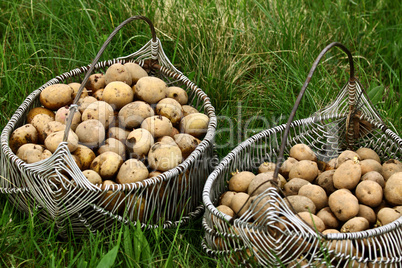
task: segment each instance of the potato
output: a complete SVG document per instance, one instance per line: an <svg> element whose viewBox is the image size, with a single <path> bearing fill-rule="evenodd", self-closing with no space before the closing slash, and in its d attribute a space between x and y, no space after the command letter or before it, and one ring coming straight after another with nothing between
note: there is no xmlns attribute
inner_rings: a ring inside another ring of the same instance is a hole
<svg viewBox="0 0 402 268"><path fill-rule="evenodd" d="M149 172L148 177L149 178L157 177L158 176L162 174L162 172L156 171L151 171L153 172Z"/></svg>
<svg viewBox="0 0 402 268"><path fill-rule="evenodd" d="M350 219L342 225L341 229L339 230L343 233L358 232L366 230L369 228L369 223L367 219L363 217L355 217L351 219Z"/></svg>
<svg viewBox="0 0 402 268"><path fill-rule="evenodd" d="M166 171L171 169L179 165L182 161L182 156L180 148L176 145L167 144L156 142L151 148L148 154L148 161L149 165L152 169L162 171Z"/></svg>
<svg viewBox="0 0 402 268"><path fill-rule="evenodd" d="M179 147L182 152L182 155L185 160L195 149L201 142L200 140L196 138L189 134L181 133L174 135L174 140Z"/></svg>
<svg viewBox="0 0 402 268"><path fill-rule="evenodd" d="M310 147L305 144L297 144L293 146L292 146L289 152L289 156L294 158L297 160L304 160L317 161L317 158L315 154Z"/></svg>
<svg viewBox="0 0 402 268"><path fill-rule="evenodd" d="M340 189L331 194L328 199L328 203L331 210L334 213L338 220L342 221L346 221L354 217L358 214L359 210L359 206L358 199L349 191L344 189Z"/></svg>
<svg viewBox="0 0 402 268"><path fill-rule="evenodd" d="M54 121L54 118L45 114L38 114L32 119L31 124L36 128L38 135L38 143L44 144L43 143L46 137L46 135L44 131L48 123Z"/></svg>
<svg viewBox="0 0 402 268"><path fill-rule="evenodd" d="M85 86L89 92L91 92L92 96L97 90L102 89L106 86L104 75L101 73L96 73L91 75L90 75L88 80Z"/></svg>
<svg viewBox="0 0 402 268"><path fill-rule="evenodd" d="M66 106L59 108L56 112L55 117L55 121L59 122L63 124L67 124L69 113L70 111L68 106ZM71 130L75 131L78 125L81 121L81 113L77 110L74 114L71 125Z"/></svg>
<svg viewBox="0 0 402 268"><path fill-rule="evenodd" d="M55 113L52 111L43 107L35 107L28 112L27 117L27 123L30 124L32 120L36 115L41 114L46 114L52 118L54 119L55 117Z"/></svg>
<svg viewBox="0 0 402 268"><path fill-rule="evenodd" d="M72 104L73 102L74 91L71 87L65 84L54 84L49 86L48 86L41 91L40 96L39 98L42 105L46 108L54 111L60 108L61 107Z"/></svg>
<svg viewBox="0 0 402 268"><path fill-rule="evenodd" d="M270 171L274 171L276 167L276 164L274 163L269 162L265 162L261 164L260 165L258 169L258 173L262 173Z"/></svg>
<svg viewBox="0 0 402 268"><path fill-rule="evenodd" d="M207 115L200 113L194 113L186 116L181 119L180 124L180 132L189 134L200 139L206 134L208 127L209 119Z"/></svg>
<svg viewBox="0 0 402 268"><path fill-rule="evenodd" d="M333 176L335 172L335 170L331 169L333 170L327 170L323 172L315 179L315 183L321 187L326 191L327 195L329 195L335 191L338 190L334 187L333 180Z"/></svg>
<svg viewBox="0 0 402 268"><path fill-rule="evenodd" d="M105 129L108 128L109 125L113 119L114 115L114 111L111 105L104 101L97 101L88 105L88 107L83 111L82 116L82 121L92 120L96 120L100 121L103 125Z"/></svg>
<svg viewBox="0 0 402 268"><path fill-rule="evenodd" d="M16 155L18 157L23 161L28 163L32 163L30 158L30 161L28 161L28 159L32 153L34 155L39 155L39 159L44 149L44 147L40 145L31 143L26 143L18 148Z"/></svg>
<svg viewBox="0 0 402 268"><path fill-rule="evenodd" d="M331 255L340 254L350 255L354 256L356 253L352 240L348 240L343 239L339 240L328 240L324 243L325 247L332 251ZM326 236L331 233L340 233L338 230L334 229L328 229L321 232Z"/></svg>
<svg viewBox="0 0 402 268"><path fill-rule="evenodd" d="M230 191L241 192L247 192L250 183L256 176L251 172L247 171L243 171L235 174L230 178L228 187Z"/></svg>
<svg viewBox="0 0 402 268"><path fill-rule="evenodd" d="M170 86L167 90L167 97L170 98L174 99L180 103L182 105L186 105L188 102L188 96L187 92L183 89L179 87L174 86Z"/></svg>
<svg viewBox="0 0 402 268"><path fill-rule="evenodd" d="M58 146L63 140L65 131L57 131L47 136L44 142L45 146L50 152L54 153L58 147ZM67 145L70 152L74 152L77 149L78 145L78 136L71 130L70 129L69 134L67 140Z"/></svg>
<svg viewBox="0 0 402 268"><path fill-rule="evenodd" d="M171 134L170 135L173 139L175 135L180 134L180 133L177 128L173 127L172 130Z"/></svg>
<svg viewBox="0 0 402 268"><path fill-rule="evenodd" d="M154 111L150 105L142 101L135 101L126 105L119 111L118 115L120 126L131 130L140 126L141 124L146 118L154 116Z"/></svg>
<svg viewBox="0 0 402 268"><path fill-rule="evenodd" d="M130 157L138 159L140 159L144 158L144 156L148 155L149 151L153 145L154 143L154 139L152 135L149 131L145 129L139 128L140 129L136 129L129 133L126 141L126 145L127 147L130 152Z"/></svg>
<svg viewBox="0 0 402 268"><path fill-rule="evenodd" d="M234 212L236 214L239 216L241 216L246 212L249 207L250 204L249 199L250 196L246 193L240 192L233 196L230 207Z"/></svg>
<svg viewBox="0 0 402 268"><path fill-rule="evenodd" d="M122 108L124 106L132 102L134 97L134 95L133 91L130 86L123 82L119 81L115 81L107 84L108 85L104 88L103 95L103 101L104 101L110 104L113 108L118 110Z"/></svg>
<svg viewBox="0 0 402 268"><path fill-rule="evenodd" d="M91 96L89 96L79 99L77 103L79 112L82 114L85 109L92 103L98 101L95 97Z"/></svg>
<svg viewBox="0 0 402 268"><path fill-rule="evenodd" d="M400 213L396 210L391 208L385 207L380 210L379 210L377 214L377 218L381 226L383 226L392 222L398 219L402 214Z"/></svg>
<svg viewBox="0 0 402 268"><path fill-rule="evenodd" d="M282 164L279 170L280 174L284 176L286 178L288 178L290 170L297 162L299 161L292 157L288 157Z"/></svg>
<svg viewBox="0 0 402 268"><path fill-rule="evenodd" d="M140 161L136 159L128 159L128 160L124 162L121 166L119 170L116 178L116 182L121 184L128 183L133 183L145 180L147 178L148 178L149 173L147 167Z"/></svg>
<svg viewBox="0 0 402 268"><path fill-rule="evenodd" d="M338 228L339 224L339 221L329 207L324 207L317 213L317 217L318 217L322 220L325 225L327 229L334 229Z"/></svg>
<svg viewBox="0 0 402 268"><path fill-rule="evenodd" d="M298 178L304 179L310 182L311 182L317 177L318 173L318 167L316 162L309 160L300 160L299 162L294 165L291 169L289 173L289 179Z"/></svg>
<svg viewBox="0 0 402 268"><path fill-rule="evenodd" d="M371 171L366 173L361 177L361 181L365 181L368 180L376 182L383 188L385 187L385 181L383 177L379 172L375 171Z"/></svg>
<svg viewBox="0 0 402 268"><path fill-rule="evenodd" d="M78 94L78 91L81 85L82 84L75 82L73 82L68 84L73 90L73 100L75 99L77 94ZM84 98L88 96L89 96L89 92L85 87L85 85L80 96L80 98Z"/></svg>
<svg viewBox="0 0 402 268"><path fill-rule="evenodd" d="M227 191L221 195L219 199L219 205L224 205L229 207L231 206L231 202L233 197L234 196L238 193L231 191Z"/></svg>
<svg viewBox="0 0 402 268"><path fill-rule="evenodd" d="M220 206L216 207L218 211L219 210L222 213L227 215L231 217L234 217L235 213L234 212L229 206L223 205L218 205Z"/></svg>
<svg viewBox="0 0 402 268"><path fill-rule="evenodd" d="M402 164L399 160L393 159L391 159L383 163L383 169L382 174L384 178L385 181L387 181L389 177L395 173L400 172L402 172Z"/></svg>
<svg viewBox="0 0 402 268"><path fill-rule="evenodd" d="M179 102L178 103L175 99L169 98L164 98L158 102L156 106L155 111L158 115L161 115L166 117L175 125L179 123L183 116L183 113L182 108Z"/></svg>
<svg viewBox="0 0 402 268"><path fill-rule="evenodd" d="M312 214L308 212L300 212L296 214L310 226L310 227L319 232L323 232L325 229L325 225L321 219L315 215Z"/></svg>
<svg viewBox="0 0 402 268"><path fill-rule="evenodd" d="M45 127L42 132L41 135L45 141L46 137L55 132L60 131L65 131L66 125L60 122L54 121L49 121L45 126Z"/></svg>
<svg viewBox="0 0 402 268"><path fill-rule="evenodd" d="M15 153L17 153L17 151L22 145L30 143L38 143L39 139L39 135L37 129L31 124L26 124L14 130L11 135L9 141L9 145L11 150Z"/></svg>
<svg viewBox="0 0 402 268"><path fill-rule="evenodd" d="M278 174L278 180L276 184L273 181L273 176L274 172L266 172L264 173L260 173L257 175L255 177L250 183L247 192L250 196L258 195L265 191L267 188L272 187L277 187L275 186L281 187L283 183L284 179L282 175Z"/></svg>
<svg viewBox="0 0 402 268"><path fill-rule="evenodd" d="M402 172L397 172L390 176L385 185L384 190L384 196L387 202L391 204L391 205L398 206L402 205Z"/></svg>
<svg viewBox="0 0 402 268"><path fill-rule="evenodd" d="M128 62L124 64L125 69L130 73L132 80L132 82L133 84L137 82L140 78L148 76L148 74L139 64L132 62Z"/></svg>
<svg viewBox="0 0 402 268"><path fill-rule="evenodd" d="M112 138L107 138L104 143L98 150L98 154L101 154L105 152L110 151L114 152L118 154L122 157L123 161L126 157L126 148L124 144L120 141L116 139Z"/></svg>
<svg viewBox="0 0 402 268"><path fill-rule="evenodd" d="M264 220L266 217L267 211L271 206L270 197L268 196L261 198L257 196L254 196L250 198L250 203L249 208L253 210L253 216L252 216L255 221Z"/></svg>
<svg viewBox="0 0 402 268"><path fill-rule="evenodd" d="M378 162L376 160L370 159L367 159L360 161L361 169L361 174L362 176L368 172L372 171L376 171L380 173L382 173L382 165Z"/></svg>
<svg viewBox="0 0 402 268"><path fill-rule="evenodd" d="M130 132L130 131L124 129L119 127L112 127L108 129L107 136L109 138L113 138L119 140L123 143L125 144L126 142L127 137Z"/></svg>
<svg viewBox="0 0 402 268"><path fill-rule="evenodd" d="M328 206L328 198L326 193L324 189L317 185L311 184L306 184L299 189L298 195L305 196L307 197L314 202L317 211L320 210L325 207Z"/></svg>
<svg viewBox="0 0 402 268"><path fill-rule="evenodd" d="M103 124L98 120L93 119L91 120L87 120L82 122L77 126L76 133L79 139L80 143L84 144L85 145L91 149L99 147L100 143L101 145L105 139L105 128Z"/></svg>
<svg viewBox="0 0 402 268"><path fill-rule="evenodd" d="M292 208L293 208L296 213L303 212L308 212L314 214L315 214L317 210L315 205L313 201L307 197L305 196L297 195L293 195L291 196L287 196L285 199L286 203Z"/></svg>
<svg viewBox="0 0 402 268"><path fill-rule="evenodd" d="M360 203L371 207L377 207L382 202L383 198L383 190L381 186L377 183L373 181L365 180L367 181L363 181L358 184L355 190L355 194L358 199Z"/></svg>
<svg viewBox="0 0 402 268"><path fill-rule="evenodd" d="M310 182L306 180L298 178L294 178L290 180L284 185L284 189L286 196L295 195L297 195L299 191L300 188L305 185L310 184Z"/></svg>
<svg viewBox="0 0 402 268"><path fill-rule="evenodd" d="M121 212L124 208L124 204L123 200L125 196L124 192L115 190L116 191L108 190L103 194L100 202L100 206L105 208L104 209L111 212ZM104 180L102 185L101 188L104 192L108 186L117 184L113 181L109 180Z"/></svg>
<svg viewBox="0 0 402 268"><path fill-rule="evenodd" d="M199 113L199 111L195 108L190 105L182 105L183 113L183 115L184 117L190 114L195 113Z"/></svg>
<svg viewBox="0 0 402 268"><path fill-rule="evenodd" d="M159 115L157 116L152 116L145 119L141 124L141 128L148 130L152 135L155 139L165 136L169 136L172 131L173 126L169 119L163 116Z"/></svg>
<svg viewBox="0 0 402 268"><path fill-rule="evenodd" d="M81 144L79 144L73 154L74 155L78 157L80 161L82 166L82 170L86 170L89 169L92 162L95 158L96 156L94 152L88 147Z"/></svg>
<svg viewBox="0 0 402 268"><path fill-rule="evenodd" d="M147 76L148 77L143 77L138 80L135 86L135 96L139 99L144 101L150 104L154 104L158 102L162 99L166 97L167 91L167 85L164 81L159 78L155 77Z"/></svg>
<svg viewBox="0 0 402 268"><path fill-rule="evenodd" d="M359 148L356 152L359 156L361 160L370 159L372 159L378 162L379 163L381 163L380 157L378 155L375 151L369 148L365 148L361 147L363 148Z"/></svg>
<svg viewBox="0 0 402 268"><path fill-rule="evenodd" d="M89 182L95 185L101 185L103 182L101 176L96 172L92 170L88 169L83 171L83 175L87 178Z"/></svg>
<svg viewBox="0 0 402 268"><path fill-rule="evenodd" d="M325 169L328 170L332 170L337 168L338 166L338 159L336 158L334 158L330 160L327 164Z"/></svg>
<svg viewBox="0 0 402 268"><path fill-rule="evenodd" d="M359 182L361 177L361 167L359 163L352 160L347 160L338 167L335 171L333 175L333 183L335 188L340 189L344 188L349 190L355 188Z"/></svg>
<svg viewBox="0 0 402 268"><path fill-rule="evenodd" d="M371 207L365 205L359 204L359 212L357 215L357 217L364 217L368 221L370 226L372 226L376 223L377 217L374 211Z"/></svg>
<svg viewBox="0 0 402 268"><path fill-rule="evenodd" d="M132 79L131 74L122 63L115 63L108 67L104 76L105 80L106 86L113 82L118 81L124 82L126 84L130 86L131 86L132 82Z"/></svg>
<svg viewBox="0 0 402 268"><path fill-rule="evenodd" d="M361 160L359 155L355 152L350 150L345 150L338 156L337 161L337 165L338 167L345 162L349 160L351 160L357 162L357 160Z"/></svg>
<svg viewBox="0 0 402 268"><path fill-rule="evenodd" d="M103 95L104 89L102 89L104 88L100 89L93 93L92 96L98 101L103 101Z"/></svg>
<svg viewBox="0 0 402 268"><path fill-rule="evenodd" d="M96 172L101 175L102 179L107 180L114 178L123 162L123 160L121 156L116 153L112 152L108 151L110 152L105 152L96 157L91 164L90 169L94 170Z"/></svg>

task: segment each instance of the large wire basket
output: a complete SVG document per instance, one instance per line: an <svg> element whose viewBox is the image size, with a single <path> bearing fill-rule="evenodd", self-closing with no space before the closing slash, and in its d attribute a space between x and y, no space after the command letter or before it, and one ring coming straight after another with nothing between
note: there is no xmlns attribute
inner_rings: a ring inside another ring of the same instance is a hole
<svg viewBox="0 0 402 268"><path fill-rule="evenodd" d="M3 130L1 136L1 167L0 192L6 195L19 209L28 213L34 213L44 221L55 224L61 235L66 235L71 226L74 234L80 235L88 231L107 230L123 223L140 224L142 228L168 228L183 225L202 215L203 211L201 191L213 167L209 160L214 157L214 138L216 126L215 110L206 94L171 64L164 52L160 41L156 36L154 26L148 18L141 16L134 16L121 23L110 35L91 64L64 73L52 79L31 93L17 110ZM108 66L118 62L123 64L127 62L135 62L144 68L149 75L159 77L170 86L180 86L188 92L189 103L209 117L208 131L196 149L178 166L155 177L136 183L109 185L104 189L89 182L78 167L73 159L66 142L72 117L70 116L65 133L64 140L50 158L33 164L27 164L17 157L9 147L9 139L12 131L25 123L27 114L32 108L40 106L39 97L42 90L51 84L77 82L81 83L78 95L70 109L77 109L77 101L90 74L94 71L104 73ZM125 25L134 20L144 20L150 27L153 38L139 50L131 55L101 62L97 61L115 34ZM121 210L122 205L125 209Z"/></svg>
<svg viewBox="0 0 402 268"><path fill-rule="evenodd" d="M247 139L232 150L209 176L204 188L203 199L206 209L203 219L205 234L202 244L205 251L215 256L223 257L234 263L242 263L249 267L255 264L271 267L368 267L401 267L402 259L402 217L389 224L365 231L349 233L332 233L325 235L308 226L304 221L299 218L285 200L286 198L279 188L271 187L259 195L246 212L240 217L233 217L220 213L216 208L220 195L228 189L227 184L232 172L247 170L257 173L259 164L267 161L277 163L274 178L278 175L278 170L284 156L293 145L300 143L308 144L315 152L319 160L326 161L337 156L346 149L355 150L360 147L367 147L375 150L382 160L394 158L400 160L402 156L402 139L395 133L386 127L377 113L373 108L360 83L354 76L354 68L352 54L341 43L331 43L320 54L314 63L298 97L287 123L261 132ZM334 102L307 118L293 121L296 110L318 64L326 52L333 47L338 47L347 54L350 66L350 77L336 98ZM256 222L249 221L258 213L262 214ZM264 210L260 207L270 207Z"/></svg>

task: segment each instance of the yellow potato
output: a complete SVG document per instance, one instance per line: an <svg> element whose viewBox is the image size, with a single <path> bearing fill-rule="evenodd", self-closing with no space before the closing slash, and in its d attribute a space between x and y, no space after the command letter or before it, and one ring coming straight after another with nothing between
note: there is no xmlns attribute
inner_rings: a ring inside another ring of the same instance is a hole
<svg viewBox="0 0 402 268"><path fill-rule="evenodd" d="M59 84L54 84L47 87L43 89L41 93L39 98L42 105L46 108L54 111L64 106L69 105L73 102L74 91L71 87L65 84Z"/></svg>
<svg viewBox="0 0 402 268"><path fill-rule="evenodd" d="M10 149L15 153L17 153L17 150L23 145L29 143L38 143L39 139L39 137L37 129L31 124L26 124L22 126L13 131L10 137L9 142Z"/></svg>

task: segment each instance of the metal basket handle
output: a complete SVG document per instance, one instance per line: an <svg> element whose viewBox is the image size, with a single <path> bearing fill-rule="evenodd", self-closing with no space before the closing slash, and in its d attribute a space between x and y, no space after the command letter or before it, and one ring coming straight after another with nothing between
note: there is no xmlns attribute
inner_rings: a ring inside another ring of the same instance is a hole
<svg viewBox="0 0 402 268"><path fill-rule="evenodd" d="M290 125L292 122L298 108L301 100L304 94L319 63L323 57L330 49L334 47L338 47L347 54L350 67L350 75L348 83L353 85L356 81L354 74L354 67L353 58L351 52L342 44L337 42L333 42L325 47L318 56L314 62L296 100L293 108L287 121L282 140L276 166L274 172L273 178L276 183L278 179L279 168L283 162L284 149L286 148L287 139L290 129ZM355 87L350 87L349 92L349 110L353 111L355 107Z"/></svg>
<svg viewBox="0 0 402 268"><path fill-rule="evenodd" d="M67 141L73 118L73 116L77 110L78 106L77 103L82 93L83 89L94 69L104 51L111 41L114 36L127 24L135 20L142 20L149 24L152 36L152 42L157 42L156 32L151 20L144 16L138 15L129 18L124 21L113 30L104 43L97 54L90 66L80 86L77 94L73 102L70 106L69 111L69 115L67 120L66 127L64 134L63 141L65 142ZM157 55L152 55L155 60L157 57Z"/></svg>

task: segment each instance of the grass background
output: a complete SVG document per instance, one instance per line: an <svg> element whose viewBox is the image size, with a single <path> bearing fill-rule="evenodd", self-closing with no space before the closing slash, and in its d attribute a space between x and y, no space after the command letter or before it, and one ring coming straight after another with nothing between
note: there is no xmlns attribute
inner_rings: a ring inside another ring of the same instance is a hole
<svg viewBox="0 0 402 268"><path fill-rule="evenodd" d="M240 141L260 130L285 122L300 89L314 60L325 46L334 41L341 42L352 51L356 66L356 75L364 86L373 104L388 126L397 133L401 134L401 92L402 2L393 0L331 1L274 0L270 1L252 0L189 1L185 0L145 1L123 0L119 1L73 0L48 1L2 0L0 4L0 114L1 129L5 126L14 112L28 94L55 76L72 69L90 63L111 31L124 20L133 15L146 15L154 24L166 54L173 64L209 95L219 117L216 142L219 146L219 157L224 156ZM146 265L161 267L177 266L182 267L227 266L222 260L213 260L203 252L200 244L203 233L200 220L174 230L143 231L135 229L117 230L109 235L92 235L83 240L75 239L59 240L53 227L42 224L35 216L27 217L14 209L5 197L0 195L0 267L107 267L111 262L113 267L139 266ZM317 70L295 118L303 118L329 103L348 79L347 59L338 49L331 51ZM126 26L114 39L100 59L104 60L130 54L144 45L151 37L147 24L137 21ZM243 130L246 124L250 131ZM227 118L233 118L232 125Z"/></svg>

